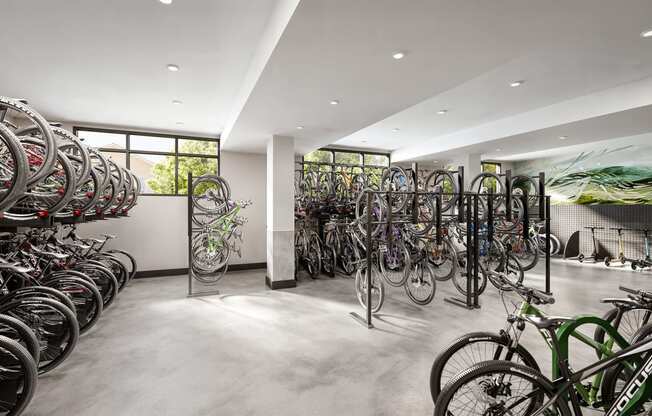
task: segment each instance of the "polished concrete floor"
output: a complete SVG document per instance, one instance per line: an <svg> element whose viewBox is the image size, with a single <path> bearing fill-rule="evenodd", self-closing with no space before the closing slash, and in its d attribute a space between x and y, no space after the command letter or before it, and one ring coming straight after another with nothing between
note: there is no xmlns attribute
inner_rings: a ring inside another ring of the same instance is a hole
<svg viewBox="0 0 652 416"><path fill-rule="evenodd" d="M355 298L352 279L342 277L314 280L303 278L297 288L273 291L264 288L264 271L232 273L219 284L222 295L186 298L187 280L183 276L135 280L102 318L97 327L83 337L70 359L50 374L41 377L36 396L26 414L55 416L178 415L431 415L433 406L428 389L429 370L434 356L455 337L472 330L498 330L504 326L505 312L497 292L489 286L480 310L468 311L443 302L444 297L457 295L450 282L439 283L436 299L428 307L416 307L400 289L392 289L382 310L375 320L376 329L366 329L350 316L351 312L362 312ZM552 288L558 302L548 309L554 314L603 313L607 307L598 302L601 297L615 295L619 284L652 289L652 275L648 273L617 273L601 267L581 267L560 262L552 262ZM550 354L532 329L526 332L524 342L545 367ZM543 276L539 270L528 274L527 282L542 288Z"/></svg>

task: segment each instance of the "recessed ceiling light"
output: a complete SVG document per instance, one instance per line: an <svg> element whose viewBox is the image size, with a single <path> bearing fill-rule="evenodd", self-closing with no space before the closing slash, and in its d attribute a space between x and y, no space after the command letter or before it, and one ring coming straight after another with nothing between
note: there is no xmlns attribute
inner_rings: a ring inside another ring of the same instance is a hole
<svg viewBox="0 0 652 416"><path fill-rule="evenodd" d="M447 113L448 111L447 109L443 109L438 111L437 110L437 114L443 115Z"/></svg>
<svg viewBox="0 0 652 416"><path fill-rule="evenodd" d="M652 38L652 30L646 30L640 34L641 37L646 38Z"/></svg>
<svg viewBox="0 0 652 416"><path fill-rule="evenodd" d="M433 163L439 163L439 161L437 160L433 160Z"/></svg>
<svg viewBox="0 0 652 416"><path fill-rule="evenodd" d="M180 67L178 65L174 64L168 64L167 67L168 70L172 72L176 72L180 70Z"/></svg>
<svg viewBox="0 0 652 416"><path fill-rule="evenodd" d="M394 132L397 132L401 130L399 128L395 128L391 130Z"/></svg>
<svg viewBox="0 0 652 416"><path fill-rule="evenodd" d="M523 80L519 80L517 81L512 82L508 85L510 85L510 87L518 87L524 84L525 81Z"/></svg>
<svg viewBox="0 0 652 416"><path fill-rule="evenodd" d="M176 121L176 125L184 125L184 122L182 122L178 121L177 123Z"/></svg>
<svg viewBox="0 0 652 416"><path fill-rule="evenodd" d="M341 102L338 100L331 100L330 103L332 105L337 105Z"/></svg>
<svg viewBox="0 0 652 416"><path fill-rule="evenodd" d="M172 104L177 105L181 105L182 103L182 101L178 100L174 100L173 99Z"/></svg>
<svg viewBox="0 0 652 416"><path fill-rule="evenodd" d="M405 53L400 51L398 52L393 53L392 57L396 60L399 60L405 57Z"/></svg>
<svg viewBox="0 0 652 416"><path fill-rule="evenodd" d="M159 0L162 4L169 5L171 4L173 0Z"/></svg>
<svg viewBox="0 0 652 416"><path fill-rule="evenodd" d="M569 137L566 136L559 136L559 140L565 140Z"/></svg>
<svg viewBox="0 0 652 416"><path fill-rule="evenodd" d="M367 140L365 139L361 139L361 143L367 143Z"/></svg>
<svg viewBox="0 0 652 416"><path fill-rule="evenodd" d="M304 126L300 126L302 125L298 126L295 128L298 130L303 130L304 128Z"/></svg>
<svg viewBox="0 0 652 416"><path fill-rule="evenodd" d="M501 152L503 150L501 148L497 148L496 150L497 152Z"/></svg>

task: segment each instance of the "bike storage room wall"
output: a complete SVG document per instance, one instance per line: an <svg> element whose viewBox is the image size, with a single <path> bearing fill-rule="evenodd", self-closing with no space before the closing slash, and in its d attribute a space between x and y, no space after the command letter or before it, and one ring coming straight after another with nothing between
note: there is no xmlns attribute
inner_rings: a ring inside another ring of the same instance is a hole
<svg viewBox="0 0 652 416"><path fill-rule="evenodd" d="M527 1L211 0L70 1L8 0L1 4L3 32L0 94L0 416L219 415L293 415L578 416L595 412L613 416L652 416L652 4L649 0L546 2Z"/></svg>

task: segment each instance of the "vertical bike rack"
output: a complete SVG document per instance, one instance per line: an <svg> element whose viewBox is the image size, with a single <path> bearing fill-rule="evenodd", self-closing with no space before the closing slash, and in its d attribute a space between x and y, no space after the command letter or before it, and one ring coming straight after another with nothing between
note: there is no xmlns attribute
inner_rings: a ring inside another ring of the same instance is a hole
<svg viewBox="0 0 652 416"><path fill-rule="evenodd" d="M216 295L220 293L218 289L211 290L197 291L195 287L195 280L193 276L193 271L192 266L193 262L192 247L192 241L194 233L202 230L193 226L194 206L192 201L193 189L193 177L192 172L188 171L187 194L187 226L188 248L188 288L187 297L194 297L208 295ZM199 213L199 215L206 215L208 214Z"/></svg>

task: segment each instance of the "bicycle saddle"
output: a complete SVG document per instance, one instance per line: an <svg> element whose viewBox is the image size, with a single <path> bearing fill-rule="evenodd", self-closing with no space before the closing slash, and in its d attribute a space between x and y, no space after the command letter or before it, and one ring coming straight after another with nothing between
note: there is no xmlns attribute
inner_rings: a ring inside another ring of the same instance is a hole
<svg viewBox="0 0 652 416"><path fill-rule="evenodd" d="M566 322L573 321L573 318L563 317L556 317L552 316L548 317L541 317L529 315L525 317L525 319L539 329L555 328L561 325Z"/></svg>
<svg viewBox="0 0 652 416"><path fill-rule="evenodd" d="M82 241L87 244L90 242L91 243L95 243L100 244L104 242L105 241L93 238L86 238L81 240Z"/></svg>
<svg viewBox="0 0 652 416"><path fill-rule="evenodd" d="M0 262L0 270L7 270L23 274L31 273L34 269L35 268L23 266L19 263L10 263Z"/></svg>
<svg viewBox="0 0 652 416"><path fill-rule="evenodd" d="M36 248L36 247L32 246L31 251L36 255L55 260L64 260L71 256L67 254L63 254L55 252L50 252Z"/></svg>

